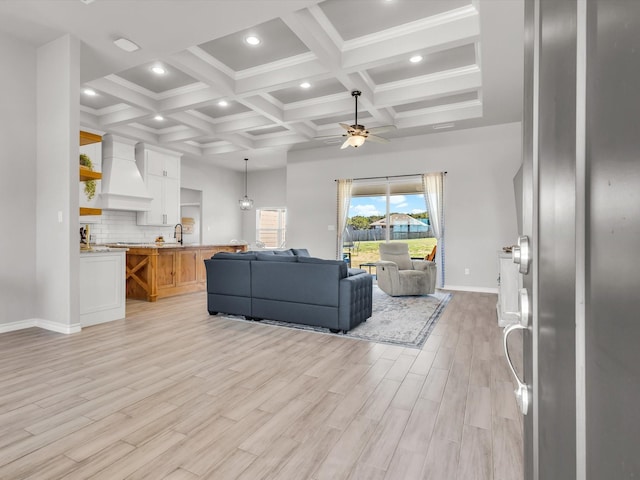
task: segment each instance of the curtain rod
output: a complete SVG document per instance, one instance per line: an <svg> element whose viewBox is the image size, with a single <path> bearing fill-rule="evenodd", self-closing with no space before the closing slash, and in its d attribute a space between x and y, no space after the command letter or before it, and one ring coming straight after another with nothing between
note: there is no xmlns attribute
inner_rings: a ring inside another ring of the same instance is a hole
<svg viewBox="0 0 640 480"><path fill-rule="evenodd" d="M423 174L409 174L405 175L394 175L375 177L362 177L350 179L353 180L377 180L395 178L410 177L414 177L422 175ZM333 180L337 182L340 179L335 179ZM442 173L446 174L445 175L449 172L446 171Z"/></svg>

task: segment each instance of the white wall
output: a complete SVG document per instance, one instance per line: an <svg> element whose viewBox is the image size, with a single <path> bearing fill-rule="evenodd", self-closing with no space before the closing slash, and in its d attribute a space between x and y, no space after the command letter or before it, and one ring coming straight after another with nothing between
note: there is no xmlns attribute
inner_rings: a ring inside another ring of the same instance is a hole
<svg viewBox="0 0 640 480"><path fill-rule="evenodd" d="M0 63L2 70L0 85L2 112L0 116L0 221L3 227L0 237L0 251L4 252L0 268L0 332L19 327L18 323L35 317L36 277L35 273L36 203L36 145L34 134L36 127L36 49L0 33Z"/></svg>
<svg viewBox="0 0 640 480"><path fill-rule="evenodd" d="M241 212L238 206L238 199L243 195L244 187L244 179L243 174L230 170L209 165L183 157L181 164L181 187L202 191L202 242L210 244L221 243L227 243L231 240L242 240Z"/></svg>
<svg viewBox="0 0 640 480"><path fill-rule="evenodd" d="M78 223L79 195L78 163L79 147L78 133L79 121L79 72L80 44L78 39L66 35L39 48L37 54L37 157L36 242L37 309L40 325L59 332L70 333L80 330L78 279L79 272Z"/></svg>
<svg viewBox="0 0 640 480"><path fill-rule="evenodd" d="M458 287L481 290L495 289L498 270L497 253L503 246L515 243L517 234L514 192L512 180L521 163L521 123L509 124L397 139L386 145L368 144L356 150L351 148L342 151L336 145L319 149L289 152L287 169L288 245L308 248L315 257L335 258L336 232L328 229L336 226L336 189L334 179L412 174L443 171L448 171L445 183L445 287ZM469 268L470 274L464 275L464 268Z"/></svg>
<svg viewBox="0 0 640 480"><path fill-rule="evenodd" d="M256 208L282 207L286 207L287 192L286 191L287 186L286 181L287 173L285 167L280 169L257 171L253 172L249 171L248 178L248 196L254 200L254 209L247 211L241 212L242 218L243 236L250 244L254 244L256 240Z"/></svg>

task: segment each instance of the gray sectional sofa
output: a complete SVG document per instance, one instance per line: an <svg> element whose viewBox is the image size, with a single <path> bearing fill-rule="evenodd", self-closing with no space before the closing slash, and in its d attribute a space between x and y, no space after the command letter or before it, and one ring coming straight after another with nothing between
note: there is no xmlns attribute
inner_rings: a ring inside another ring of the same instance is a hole
<svg viewBox="0 0 640 480"><path fill-rule="evenodd" d="M360 269L348 269L345 262L310 257L306 250L291 249L286 251L230 253L220 252L205 261L207 276L207 306L210 314L224 313L244 316L248 319L258 320L267 319L329 328L333 332L346 332L372 316L372 276Z"/></svg>

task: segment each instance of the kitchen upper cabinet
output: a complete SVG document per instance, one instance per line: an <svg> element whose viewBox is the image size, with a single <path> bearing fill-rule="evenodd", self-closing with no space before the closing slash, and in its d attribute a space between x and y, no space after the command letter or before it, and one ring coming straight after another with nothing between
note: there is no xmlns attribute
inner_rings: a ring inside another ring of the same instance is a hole
<svg viewBox="0 0 640 480"><path fill-rule="evenodd" d="M149 193L153 198L150 211L138 212L137 219L138 225L171 226L180 222L180 155L167 151L162 151L150 148L142 143L138 143L135 150L136 162L144 180Z"/></svg>

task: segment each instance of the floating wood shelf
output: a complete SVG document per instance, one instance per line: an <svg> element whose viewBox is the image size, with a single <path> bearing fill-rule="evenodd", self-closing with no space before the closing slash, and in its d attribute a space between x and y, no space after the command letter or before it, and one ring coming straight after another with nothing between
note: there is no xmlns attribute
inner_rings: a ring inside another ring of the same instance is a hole
<svg viewBox="0 0 640 480"><path fill-rule="evenodd" d="M101 142L103 138L99 135L83 131L80 131L80 137L79 135L80 145L84 145Z"/></svg>
<svg viewBox="0 0 640 480"><path fill-rule="evenodd" d="M100 180L102 177L101 172L96 172L89 170L90 169L80 167L79 173L79 177L80 181L96 180Z"/></svg>
<svg viewBox="0 0 640 480"><path fill-rule="evenodd" d="M102 209L96 208L80 207L80 214L81 216L88 215L101 215L102 213Z"/></svg>

